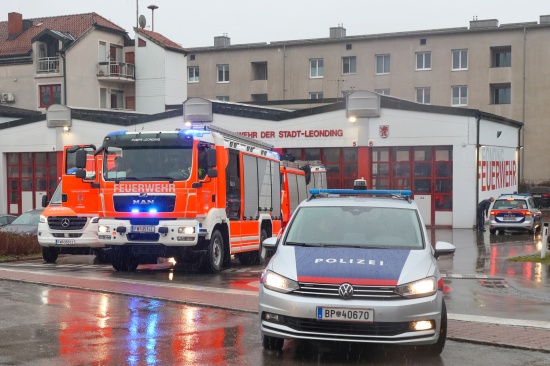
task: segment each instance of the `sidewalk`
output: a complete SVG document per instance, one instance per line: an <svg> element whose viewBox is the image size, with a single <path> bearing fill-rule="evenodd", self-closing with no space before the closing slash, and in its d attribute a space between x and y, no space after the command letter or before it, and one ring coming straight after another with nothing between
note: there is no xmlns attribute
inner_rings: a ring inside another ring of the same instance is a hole
<svg viewBox="0 0 550 366"><path fill-rule="evenodd" d="M172 284L157 284L153 285L149 282L134 280L93 279L75 278L58 275L39 275L23 271L4 270L0 268L0 279L25 282L122 295L137 296L175 302L188 305L203 306L252 313L257 313L258 301L258 293L255 291ZM458 341L545 352L550 353L550 322L540 322L484 317L478 317L449 313L448 339Z"/></svg>

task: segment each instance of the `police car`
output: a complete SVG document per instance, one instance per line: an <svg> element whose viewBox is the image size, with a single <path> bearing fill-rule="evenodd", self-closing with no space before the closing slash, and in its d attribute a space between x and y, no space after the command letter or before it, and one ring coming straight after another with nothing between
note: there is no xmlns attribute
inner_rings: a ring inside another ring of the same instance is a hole
<svg viewBox="0 0 550 366"><path fill-rule="evenodd" d="M394 344L419 346L427 353L438 356L444 348L447 330L447 315L443 294L443 281L435 259L440 255L453 253L456 249L451 243L438 242L432 247L417 206L411 199L411 191L358 190L321 190L310 190L311 196L299 205L282 235L266 239L263 243L264 247L277 249L261 276L259 295L260 326L264 349L281 351L285 339L297 339Z"/></svg>
<svg viewBox="0 0 550 366"><path fill-rule="evenodd" d="M519 230L526 231L532 234L541 227L542 219L542 214L540 210L536 205L533 197L528 194L520 194L515 193L511 194L502 194L494 201L490 211L490 233L495 234L498 230L500 234L507 230Z"/></svg>

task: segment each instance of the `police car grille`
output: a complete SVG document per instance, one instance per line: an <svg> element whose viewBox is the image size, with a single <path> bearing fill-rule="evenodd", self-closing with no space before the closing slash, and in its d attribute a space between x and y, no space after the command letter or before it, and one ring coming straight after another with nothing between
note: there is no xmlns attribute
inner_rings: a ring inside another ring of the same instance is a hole
<svg viewBox="0 0 550 366"><path fill-rule="evenodd" d="M84 228L86 224L88 219L85 217L76 217L72 216L68 217L57 216L53 216L48 218L48 225L50 229L55 230L79 230Z"/></svg>
<svg viewBox="0 0 550 366"><path fill-rule="evenodd" d="M373 286L353 285L353 299L360 299L383 300L400 299L403 298L394 292L395 287L381 286ZM299 282L300 289L293 291L293 294L297 294L314 297L327 298L334 298L340 296L338 291L340 284L325 284L309 283Z"/></svg>
<svg viewBox="0 0 550 366"><path fill-rule="evenodd" d="M322 321L314 319L306 318L284 317L284 324L297 331L319 333L333 333L349 335L360 335L365 336L369 335L388 336L398 335L409 331L409 322L386 322L370 323L348 322L326 321Z"/></svg>

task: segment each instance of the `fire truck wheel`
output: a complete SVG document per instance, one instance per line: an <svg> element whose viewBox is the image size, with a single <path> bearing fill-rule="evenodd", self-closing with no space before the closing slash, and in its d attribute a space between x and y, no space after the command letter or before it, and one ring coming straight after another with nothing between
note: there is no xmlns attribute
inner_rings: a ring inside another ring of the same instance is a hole
<svg viewBox="0 0 550 366"><path fill-rule="evenodd" d="M126 248L122 248L112 248L112 254L111 252L112 260L112 265L115 270L121 272L134 272L139 264L139 259L131 255L130 251Z"/></svg>
<svg viewBox="0 0 550 366"><path fill-rule="evenodd" d="M224 243L222 234L217 230L215 230L212 235L208 244L206 257L204 259L201 268L204 272L217 273L221 271L222 267L224 254Z"/></svg>
<svg viewBox="0 0 550 366"><path fill-rule="evenodd" d="M47 247L42 247L42 255L45 262L50 263L55 263L58 257L59 252L58 254L57 248Z"/></svg>

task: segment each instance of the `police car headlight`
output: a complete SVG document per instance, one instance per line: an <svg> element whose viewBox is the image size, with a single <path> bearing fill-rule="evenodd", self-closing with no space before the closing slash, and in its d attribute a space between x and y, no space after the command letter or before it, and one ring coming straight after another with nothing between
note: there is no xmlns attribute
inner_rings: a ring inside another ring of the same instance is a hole
<svg viewBox="0 0 550 366"><path fill-rule="evenodd" d="M110 232L110 228L109 226L101 225L99 226L98 227L98 232L101 233L106 233Z"/></svg>
<svg viewBox="0 0 550 366"><path fill-rule="evenodd" d="M47 220L45 216L41 215L40 214L39 221L41 223L46 223Z"/></svg>
<svg viewBox="0 0 550 366"><path fill-rule="evenodd" d="M407 298L415 298L431 296L437 292L437 282L435 277L427 277L427 278L420 280L397 286L394 290L397 294Z"/></svg>
<svg viewBox="0 0 550 366"><path fill-rule="evenodd" d="M299 284L295 281L282 276L274 272L267 270L262 276L261 281L265 287L271 290L284 293L290 292L299 289Z"/></svg>

